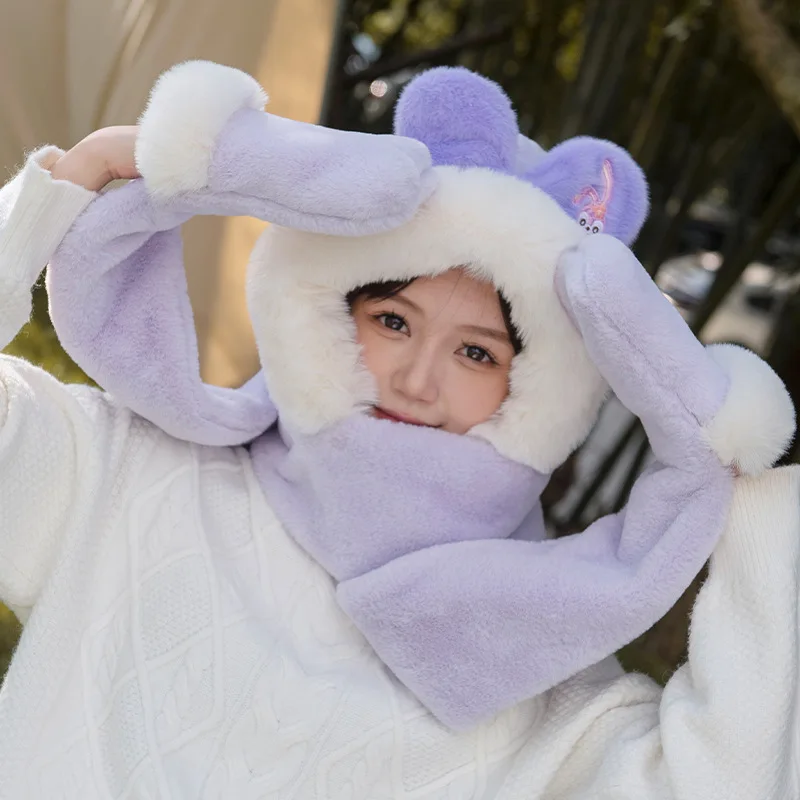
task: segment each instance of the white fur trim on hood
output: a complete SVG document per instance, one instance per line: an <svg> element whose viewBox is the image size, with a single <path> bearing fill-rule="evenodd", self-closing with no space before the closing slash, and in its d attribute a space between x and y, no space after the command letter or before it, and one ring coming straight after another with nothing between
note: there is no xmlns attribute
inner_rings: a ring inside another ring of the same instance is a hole
<svg viewBox="0 0 800 800"><path fill-rule="evenodd" d="M554 273L560 253L582 241L586 234L546 193L522 181L487 169L438 167L439 188L410 222L388 233L356 238L326 236L270 226L253 251L247 297L268 385L288 429L311 434L376 401L375 383L362 363L345 295L352 289L371 282L433 276L459 266L493 283L510 302L512 319L526 345L512 364L509 396L494 417L469 432L487 440L503 455L549 474L587 437L607 389L559 300L554 287Z"/></svg>
<svg viewBox="0 0 800 800"><path fill-rule="evenodd" d="M266 93L253 77L236 69L207 61L192 61L176 65L161 76L151 92L147 107L140 118L135 157L137 168L144 179L149 192L156 197L165 199L181 192L202 189L207 185L209 168L215 145L221 132L234 113L244 108L263 110L268 100Z"/></svg>

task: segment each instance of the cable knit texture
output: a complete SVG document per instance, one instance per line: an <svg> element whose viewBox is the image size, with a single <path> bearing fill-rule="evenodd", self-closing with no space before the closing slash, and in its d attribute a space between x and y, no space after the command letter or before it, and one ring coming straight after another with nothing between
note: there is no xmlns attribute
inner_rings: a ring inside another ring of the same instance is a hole
<svg viewBox="0 0 800 800"><path fill-rule="evenodd" d="M0 798L273 798L374 800L397 797L520 800L783 800L797 796L798 753L792 748L798 661L797 588L800 470L791 467L737 480L731 516L694 612L689 659L663 690L642 676L626 676L609 660L470 731L454 734L438 724L386 669L336 604L334 581L286 535L258 487L247 450L180 443L88 388L62 386L35 367L5 356L0 361L0 510L0 599L31 613L0 697ZM49 257L31 221L65 226L81 205L32 169L3 193L0 206L11 210L0 235L0 252L18 253L16 271L4 270L3 345L13 333L11 320L23 318L37 264Z"/></svg>

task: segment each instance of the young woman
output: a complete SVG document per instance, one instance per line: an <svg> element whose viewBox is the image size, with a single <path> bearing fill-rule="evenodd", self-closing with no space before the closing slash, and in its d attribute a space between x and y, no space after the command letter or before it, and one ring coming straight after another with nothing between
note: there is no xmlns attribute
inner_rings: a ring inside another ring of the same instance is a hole
<svg viewBox="0 0 800 800"><path fill-rule="evenodd" d="M2 193L0 337L7 343L30 313L30 287L47 261L52 314L63 344L109 392L62 385L29 364L5 356L0 363L0 595L27 623L0 698L0 797L416 798L784 798L795 792L792 732L797 665L798 472L768 469L793 432L792 403L766 365L739 349L700 347L627 249L647 210L643 178L625 153L607 143L579 139L543 154L519 136L509 103L496 86L462 70L431 71L414 82L402 98L397 137L370 137L301 126L262 113L263 94L245 75L216 65L188 63L161 79L138 129L105 130L71 151L39 150ZM274 222L252 256L249 301L265 373L235 392L201 384L180 249L180 223L198 213L252 214ZM638 481L626 511L566 540L546 541L537 499L550 473L586 435L609 385L644 422L659 463ZM713 549L711 572L694 612L690 659L662 691L642 676L624 676L610 654L658 619L693 578ZM97 198L109 176L144 178Z"/></svg>

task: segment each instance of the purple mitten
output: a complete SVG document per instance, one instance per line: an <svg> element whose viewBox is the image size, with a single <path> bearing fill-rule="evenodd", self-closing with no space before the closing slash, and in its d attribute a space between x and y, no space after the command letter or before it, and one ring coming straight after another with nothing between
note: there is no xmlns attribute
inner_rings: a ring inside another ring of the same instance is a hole
<svg viewBox="0 0 800 800"><path fill-rule="evenodd" d="M176 437L211 445L239 444L253 439L273 423L276 415L260 374L237 391L205 385L200 379L197 344L187 291L179 226L194 215L248 215L279 224L329 234L360 236L390 229L410 218L435 185L428 152L422 143L392 136L374 136L324 129L263 113L266 96L253 78L236 70L207 62L189 62L169 70L157 83L141 121L136 156L143 179L95 199L71 229L50 264L47 276L51 315L58 335L68 353L89 375L125 405Z"/></svg>
<svg viewBox="0 0 800 800"><path fill-rule="evenodd" d="M590 357L621 402L642 420L656 458L663 464L683 469L713 451L724 466L753 475L769 467L782 455L794 435L794 409L786 389L772 370L757 356L741 348L725 344L704 348L628 248L610 235L590 236L577 247L563 254L556 275L556 286L560 299L581 334Z"/></svg>
<svg viewBox="0 0 800 800"><path fill-rule="evenodd" d="M794 426L792 403L777 376L755 356L735 347L704 350L625 245L609 236L591 236L562 258L558 272L559 292L597 367L623 402L642 418L658 463L637 480L625 511L599 520L582 533L553 542L462 541L419 550L339 585L339 601L382 659L443 723L463 729L548 689L636 638L665 614L708 558L726 521L734 470L755 472L770 465L790 440Z"/></svg>
<svg viewBox="0 0 800 800"><path fill-rule="evenodd" d="M159 78L141 119L135 159L149 192L157 203L186 198L195 214L249 215L290 228L334 235L361 236L389 230L409 220L436 185L429 152L421 142L397 136L380 136L330 129L263 113L266 96L254 78L235 69L210 62L195 61L177 65Z"/></svg>

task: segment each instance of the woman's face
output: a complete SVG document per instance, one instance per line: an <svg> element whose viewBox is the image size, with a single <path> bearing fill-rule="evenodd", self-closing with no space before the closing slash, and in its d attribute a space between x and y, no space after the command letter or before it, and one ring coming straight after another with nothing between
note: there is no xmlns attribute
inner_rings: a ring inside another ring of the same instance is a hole
<svg viewBox="0 0 800 800"><path fill-rule="evenodd" d="M379 400L373 412L375 416L400 422L436 427L460 435L494 415L508 394L510 369L514 350L503 316L497 291L491 284L475 279L460 269L453 269L434 278L418 278L389 299L357 297L352 307L359 342L362 347L364 363L377 383Z"/></svg>

